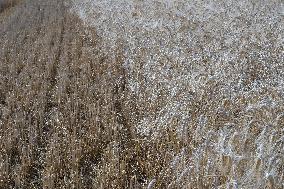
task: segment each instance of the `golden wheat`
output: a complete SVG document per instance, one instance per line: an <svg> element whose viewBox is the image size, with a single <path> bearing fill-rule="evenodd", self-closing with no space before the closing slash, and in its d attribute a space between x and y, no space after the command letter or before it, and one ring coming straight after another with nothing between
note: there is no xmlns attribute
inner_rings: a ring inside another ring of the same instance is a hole
<svg viewBox="0 0 284 189"><path fill-rule="evenodd" d="M142 1L114 1L110 4L103 0L94 1L26 0L0 1L0 188L43 188L47 189L60 188L115 188L149 188L186 188L190 189L221 188L283 188L284 179L283 138L284 115L283 80L283 45L279 39L282 31L280 25L284 18L279 15L279 0L265 1L263 7L260 2L250 2L231 4L220 0L216 2L219 7L227 7L227 12L222 9L220 14L213 11L214 4L197 0L195 5L189 6L187 1L160 1L156 0ZM228 22L226 14L233 14L230 10L242 13ZM267 20L268 16L276 29L272 29ZM238 37L235 32L240 29L244 29ZM149 18L165 18L156 22ZM253 13L261 17L254 20ZM208 20L204 19L199 15L207 15ZM161 22L168 22L166 26Z"/></svg>

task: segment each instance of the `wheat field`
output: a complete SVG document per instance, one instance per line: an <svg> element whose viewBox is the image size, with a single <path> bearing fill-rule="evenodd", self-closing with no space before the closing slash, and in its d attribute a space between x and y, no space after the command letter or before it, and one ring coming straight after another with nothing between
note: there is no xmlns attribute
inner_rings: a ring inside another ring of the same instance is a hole
<svg viewBox="0 0 284 189"><path fill-rule="evenodd" d="M284 6L282 0L226 0L163 0L0 0L0 189L55 189L59 188L74 189L249 189L284 189L284 53L283 26Z"/></svg>

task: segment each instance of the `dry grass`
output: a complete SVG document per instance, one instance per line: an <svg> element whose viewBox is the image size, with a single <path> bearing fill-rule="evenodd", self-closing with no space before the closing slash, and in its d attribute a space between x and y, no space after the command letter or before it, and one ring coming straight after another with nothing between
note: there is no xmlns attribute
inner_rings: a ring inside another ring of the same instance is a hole
<svg viewBox="0 0 284 189"><path fill-rule="evenodd" d="M208 26L199 20L187 26L185 20L181 21L181 31L188 26L199 42L189 48L184 41L178 41L175 35L169 35L164 31L151 30L146 31L125 25L131 32L134 42L130 43L124 30L113 30L113 25L94 24L94 28L83 25L81 20L68 12L69 4L59 0L23 0L1 16L0 31L0 188L96 188L149 188L196 188L200 189L211 188L283 188L284 172L283 146L284 110L283 77L283 44L278 40L279 24L273 24L278 30L270 31L268 26L255 35L255 39L246 38L247 33L234 43L227 44L225 35L214 40L214 34L208 33L196 32L199 25ZM216 59L210 52L220 53L219 58L229 52L235 55L235 59ZM161 35L167 42L165 49L169 47L169 52L161 52ZM267 34L265 40L258 40L263 33ZM158 59L155 63L151 62L151 56ZM114 31L120 31L112 38ZM144 41L145 38L158 40ZM242 22L238 17L234 22ZM133 16L140 15L138 11ZM176 49L177 45L183 49Z"/></svg>
<svg viewBox="0 0 284 189"><path fill-rule="evenodd" d="M0 0L0 14L6 10L10 8L15 6L15 5L19 3L20 0Z"/></svg>
<svg viewBox="0 0 284 189"><path fill-rule="evenodd" d="M3 10L12 6L12 2L11 4L10 0L1 0L0 3L0 9L1 11L0 12L5 11Z"/></svg>

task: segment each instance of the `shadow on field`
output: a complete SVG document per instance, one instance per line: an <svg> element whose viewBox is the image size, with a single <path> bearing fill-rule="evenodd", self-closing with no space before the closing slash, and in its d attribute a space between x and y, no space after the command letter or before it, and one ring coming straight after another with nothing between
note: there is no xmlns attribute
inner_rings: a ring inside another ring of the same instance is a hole
<svg viewBox="0 0 284 189"><path fill-rule="evenodd" d="M20 0L0 0L0 13L4 12L5 10L10 8L16 5L19 1Z"/></svg>

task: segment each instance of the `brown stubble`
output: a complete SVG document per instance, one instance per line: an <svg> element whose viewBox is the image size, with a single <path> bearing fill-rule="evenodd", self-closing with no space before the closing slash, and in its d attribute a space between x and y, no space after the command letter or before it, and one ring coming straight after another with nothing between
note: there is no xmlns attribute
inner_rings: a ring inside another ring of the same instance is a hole
<svg viewBox="0 0 284 189"><path fill-rule="evenodd" d="M25 0L1 14L0 46L0 188L133 188L160 188L221 188L232 187L234 179L238 178L244 183L252 183L258 188L265 169L272 169L274 164L266 165L263 159L272 153L268 151L263 152L264 157L257 157L257 144L264 143L270 149L281 149L283 132L283 106L270 107L269 105L245 110L249 104L255 105L266 96L270 96L278 102L283 99L280 92L273 88L247 94L240 94L229 99L224 97L223 85L227 81L209 80L195 93L190 86L184 86L183 92L188 92L193 97L184 110L192 116L185 125L181 137L178 133L179 118L170 119L165 128L157 128L156 123L149 122L154 129L159 129L157 137L151 133L148 137L137 134L136 127L144 117L158 118L160 110L172 100L182 101L184 97L180 93L171 99L164 85L159 85L160 93L158 98L151 102L151 92L147 84L143 68L146 49L137 52L135 67L131 72L123 66L125 59L123 52L125 41L119 39L113 54L106 54L101 48L103 39L96 35L96 31L91 28L85 28L78 18L68 13L61 1L39 1ZM249 88L253 82L271 78L270 72L262 74L264 67L255 60L249 60L250 65L236 71L246 73L243 86ZM273 188L280 186L279 178L272 174L264 180L268 187ZM168 64L179 73L185 71L171 60L163 59L159 63L161 68ZM216 151L212 146L222 142L234 152L234 154ZM134 78L141 84L138 93L131 91L127 85ZM205 58L199 64L209 70L215 66ZM266 126L269 132L276 132L268 141L262 133ZM200 125L199 120L202 116L207 118L207 124ZM246 49L240 56L247 58L250 49ZM205 37L203 46L207 45L209 38ZM269 49L277 54L281 49ZM226 136L219 135L223 132L228 132ZM192 25L182 28L195 27L193 22ZM239 161L237 155L243 158ZM229 68L224 66L224 71ZM280 65L277 69L283 69Z"/></svg>

